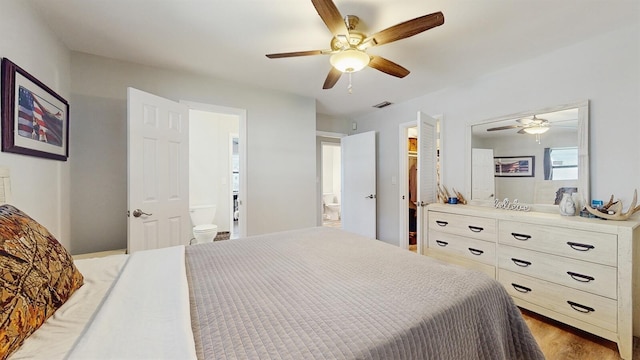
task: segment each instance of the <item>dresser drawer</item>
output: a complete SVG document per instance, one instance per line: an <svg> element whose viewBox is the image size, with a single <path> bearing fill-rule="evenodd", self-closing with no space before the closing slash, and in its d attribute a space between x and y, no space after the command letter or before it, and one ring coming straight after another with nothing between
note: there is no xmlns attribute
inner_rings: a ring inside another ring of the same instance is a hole
<svg viewBox="0 0 640 360"><path fill-rule="evenodd" d="M482 240L495 242L496 238L496 220L494 219L471 216L429 211L428 216L429 229L433 229L437 231L464 236L471 237Z"/></svg>
<svg viewBox="0 0 640 360"><path fill-rule="evenodd" d="M573 259L499 244L498 251L498 267L518 273L541 279L580 290L607 297L613 299L617 299L617 268Z"/></svg>
<svg viewBox="0 0 640 360"><path fill-rule="evenodd" d="M456 255L450 252L446 252L439 249L431 248L427 247L424 252L424 255L441 260L450 264L454 264L478 271L483 272L489 276L493 279L497 279L496 267L492 265L488 265L477 261L473 261L461 256Z"/></svg>
<svg viewBox="0 0 640 360"><path fill-rule="evenodd" d="M502 269L499 269L498 280L506 288L508 293L512 296L543 307L553 311L588 323L613 332L617 332L617 302L611 299L569 288Z"/></svg>
<svg viewBox="0 0 640 360"><path fill-rule="evenodd" d="M550 226L537 225L504 220L499 222L498 241L503 244L559 255L581 260L613 266L617 266L617 235L601 233Z"/></svg>
<svg viewBox="0 0 640 360"><path fill-rule="evenodd" d="M490 265L495 266L496 252L495 248L496 244L491 242L483 241L465 237L433 230L429 230L428 247L436 249Z"/></svg>

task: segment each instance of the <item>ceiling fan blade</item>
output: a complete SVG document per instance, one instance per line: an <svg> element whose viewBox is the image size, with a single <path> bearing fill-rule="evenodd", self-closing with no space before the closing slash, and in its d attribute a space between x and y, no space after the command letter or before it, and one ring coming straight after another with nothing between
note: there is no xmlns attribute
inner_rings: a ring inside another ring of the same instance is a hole
<svg viewBox="0 0 640 360"><path fill-rule="evenodd" d="M400 78L402 78L408 75L410 71L403 67L391 61L379 56L371 56L371 59L368 65L370 67L388 74Z"/></svg>
<svg viewBox="0 0 640 360"><path fill-rule="evenodd" d="M327 76L327 77L323 85L323 89L331 89L337 82L343 73L332 66L331 69Z"/></svg>
<svg viewBox="0 0 640 360"><path fill-rule="evenodd" d="M488 131L492 131L505 130L509 129L520 128L524 126L516 125L507 125L509 126L505 126L490 128L486 130Z"/></svg>
<svg viewBox="0 0 640 360"><path fill-rule="evenodd" d="M350 35L347 28L343 17L332 0L311 0L315 8L319 15L333 35L336 36L340 35L345 36Z"/></svg>
<svg viewBox="0 0 640 360"><path fill-rule="evenodd" d="M323 51L319 50L312 50L310 51L306 51L290 52L284 53L266 54L266 58L267 57L271 59L280 58L293 57L302 56L319 55L323 54Z"/></svg>
<svg viewBox="0 0 640 360"><path fill-rule="evenodd" d="M434 27L442 25L444 22L444 17L441 11L432 14L426 15L410 20L398 24L383 30L365 39L364 42L372 42L372 46L380 45L407 38L425 31Z"/></svg>

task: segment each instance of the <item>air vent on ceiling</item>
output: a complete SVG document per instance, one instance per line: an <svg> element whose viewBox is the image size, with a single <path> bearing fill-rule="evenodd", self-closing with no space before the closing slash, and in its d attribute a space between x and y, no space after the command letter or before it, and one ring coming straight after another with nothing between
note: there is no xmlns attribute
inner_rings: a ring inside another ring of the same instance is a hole
<svg viewBox="0 0 640 360"><path fill-rule="evenodd" d="M378 108L383 108L391 105L394 104L388 101L384 101L384 102L379 103L375 105L373 105L373 107Z"/></svg>

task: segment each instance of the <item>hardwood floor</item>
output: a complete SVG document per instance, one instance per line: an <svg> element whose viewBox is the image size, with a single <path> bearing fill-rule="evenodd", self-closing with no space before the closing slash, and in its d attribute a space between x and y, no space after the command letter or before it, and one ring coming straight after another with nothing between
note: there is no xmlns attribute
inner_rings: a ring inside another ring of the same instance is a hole
<svg viewBox="0 0 640 360"><path fill-rule="evenodd" d="M617 344L607 340L574 328L526 310L521 309L525 320L542 350L547 360L616 360L621 359L618 352ZM633 360L640 360L640 340L634 337L634 343Z"/></svg>

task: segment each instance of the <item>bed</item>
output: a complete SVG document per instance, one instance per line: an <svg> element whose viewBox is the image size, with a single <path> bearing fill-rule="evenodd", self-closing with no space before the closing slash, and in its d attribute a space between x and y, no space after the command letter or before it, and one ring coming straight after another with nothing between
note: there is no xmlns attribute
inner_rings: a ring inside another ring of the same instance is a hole
<svg viewBox="0 0 640 360"><path fill-rule="evenodd" d="M544 359L515 304L500 284L484 275L409 252L388 244L331 228L311 228L192 246L182 246L73 262L51 235L25 214L9 205L2 205L0 211L3 253L7 253L13 238L28 239L32 232L46 240L38 246L54 246L55 259L72 262L57 269L72 269L64 288L77 287L59 307L11 354L10 359L310 359ZM7 229L18 222L23 231L11 233Z"/></svg>

